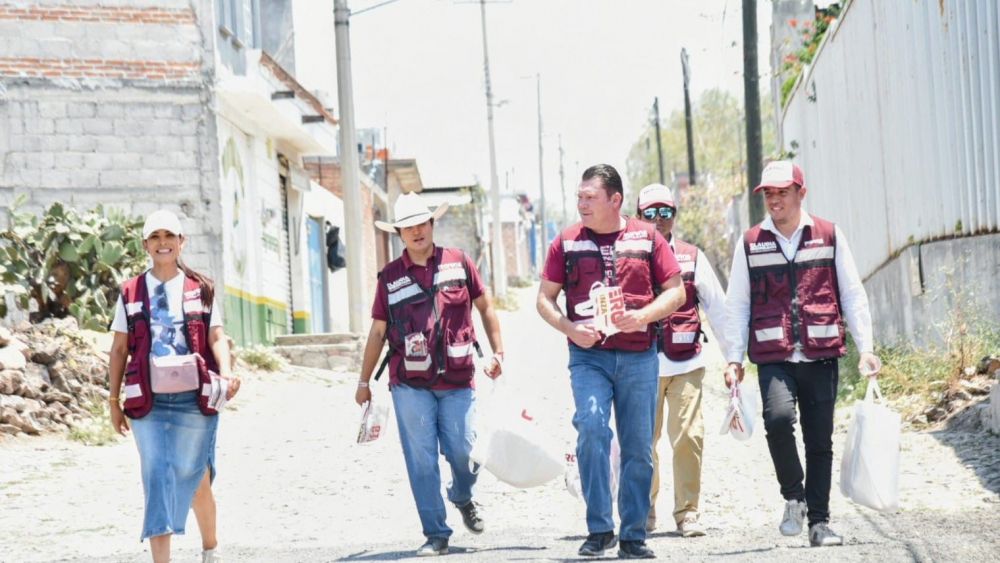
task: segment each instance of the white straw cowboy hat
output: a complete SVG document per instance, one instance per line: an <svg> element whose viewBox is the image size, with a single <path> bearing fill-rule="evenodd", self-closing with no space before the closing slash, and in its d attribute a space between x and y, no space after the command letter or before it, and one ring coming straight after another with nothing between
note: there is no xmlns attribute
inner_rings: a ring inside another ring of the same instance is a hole
<svg viewBox="0 0 1000 563"><path fill-rule="evenodd" d="M399 197L394 206L394 216L396 220L393 224L381 221L375 221L375 226L384 231L397 234L397 229L418 225L428 221L440 218L448 209L449 204L445 201L432 212L422 198L417 193L408 193Z"/></svg>

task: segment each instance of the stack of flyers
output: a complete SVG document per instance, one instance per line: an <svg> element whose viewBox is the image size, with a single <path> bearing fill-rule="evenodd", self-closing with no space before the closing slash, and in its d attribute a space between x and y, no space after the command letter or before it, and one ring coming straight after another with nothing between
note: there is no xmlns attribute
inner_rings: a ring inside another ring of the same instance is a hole
<svg viewBox="0 0 1000 563"><path fill-rule="evenodd" d="M208 400L208 407L217 411L221 411L228 402L227 395L228 395L229 381L217 375L211 374L211 388Z"/></svg>
<svg viewBox="0 0 1000 563"><path fill-rule="evenodd" d="M626 311L624 296L621 287L615 286L606 286L595 283L590 292L590 297L594 307L594 327L608 337L621 331L614 324Z"/></svg>

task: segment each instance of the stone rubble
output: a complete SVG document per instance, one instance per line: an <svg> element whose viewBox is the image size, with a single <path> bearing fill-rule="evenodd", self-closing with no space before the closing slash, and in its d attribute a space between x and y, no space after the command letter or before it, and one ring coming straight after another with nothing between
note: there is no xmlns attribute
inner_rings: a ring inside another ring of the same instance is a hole
<svg viewBox="0 0 1000 563"><path fill-rule="evenodd" d="M20 322L11 327L0 326L0 435L16 435L22 433L33 435L51 432L60 432L75 427L91 417L88 407L95 402L102 404L108 398L107 381L108 360L106 354L98 352L81 336L75 318L47 320L38 324Z"/></svg>

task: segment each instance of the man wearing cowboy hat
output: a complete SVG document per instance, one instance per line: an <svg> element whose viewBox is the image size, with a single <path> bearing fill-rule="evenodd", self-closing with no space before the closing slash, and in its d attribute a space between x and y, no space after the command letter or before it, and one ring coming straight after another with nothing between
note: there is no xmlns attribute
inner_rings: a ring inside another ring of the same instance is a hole
<svg viewBox="0 0 1000 563"><path fill-rule="evenodd" d="M471 471L470 456L474 435L471 423L474 411L473 377L475 372L474 353L482 356L471 318L472 305L479 311L494 355L484 371L494 380L502 372L503 350L499 323L489 295L473 262L462 250L435 246L433 239L434 222L448 210L445 202L432 213L419 195L412 193L401 196L394 205L395 223L375 222L379 229L398 234L406 247L401 257L387 264L380 274L372 311L373 321L365 349L355 400L361 405L373 398L369 384L384 342L388 341L389 351L382 367L388 363L391 390L410 485L426 540L416 553L420 556L446 555L452 530L446 523L446 508L440 492L439 450L451 466L453 479L448 489L448 500L457 507L468 530L477 535L485 529L471 492L477 476Z"/></svg>

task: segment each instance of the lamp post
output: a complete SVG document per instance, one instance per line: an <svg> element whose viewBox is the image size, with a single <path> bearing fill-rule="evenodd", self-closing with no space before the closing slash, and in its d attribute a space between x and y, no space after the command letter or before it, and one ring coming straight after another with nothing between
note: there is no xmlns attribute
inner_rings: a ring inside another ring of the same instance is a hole
<svg viewBox="0 0 1000 563"><path fill-rule="evenodd" d="M335 0L334 7L338 101L340 108L339 124L340 160L343 190L346 249L349 319L349 331L359 333L363 330L365 299L365 289L362 273L362 249L363 245L362 228L362 213L359 172L354 113L350 47L349 24L350 11L345 0Z"/></svg>
<svg viewBox="0 0 1000 563"><path fill-rule="evenodd" d="M490 185L492 216L491 234L492 282L494 296L501 297L506 294L506 271L502 240L502 226L500 220L500 190L497 173L493 109L493 95L490 77L486 19L486 0L480 0L484 61L485 88L488 126L490 169Z"/></svg>
<svg viewBox="0 0 1000 563"><path fill-rule="evenodd" d="M539 238L541 251L540 256L544 256L547 241L546 226L547 215L546 214L546 201L544 185L543 150L543 134L541 104L540 91L540 74L536 74L537 109L538 119L538 149L539 171L540 211L541 235Z"/></svg>

